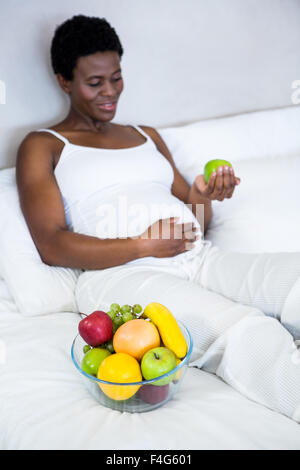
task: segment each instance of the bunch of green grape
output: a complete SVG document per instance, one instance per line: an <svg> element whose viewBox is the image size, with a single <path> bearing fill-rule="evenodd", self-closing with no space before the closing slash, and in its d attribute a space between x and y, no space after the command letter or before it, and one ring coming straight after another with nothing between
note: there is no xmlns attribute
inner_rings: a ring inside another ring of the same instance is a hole
<svg viewBox="0 0 300 470"><path fill-rule="evenodd" d="M110 340L110 341L103 343L100 345L95 347L97 347L107 349L110 353L114 353L113 340ZM86 354L89 350L93 349L93 347L87 344L83 346L83 353Z"/></svg>
<svg viewBox="0 0 300 470"><path fill-rule="evenodd" d="M134 304L133 306L126 304L122 306L116 303L111 303L110 309L107 313L112 320L113 324L113 333L124 323L134 319L139 318L142 311L142 307L138 304Z"/></svg>
<svg viewBox="0 0 300 470"><path fill-rule="evenodd" d="M139 318L142 312L142 308L140 304L135 304L132 306L126 304L121 307L118 303L114 303L110 305L110 309L107 313L112 320L113 324L113 335L119 327L124 323L131 320ZM111 340L102 344L101 347L108 349L112 354L114 351L113 344L113 340ZM85 353L93 348L86 344L83 348L83 352Z"/></svg>

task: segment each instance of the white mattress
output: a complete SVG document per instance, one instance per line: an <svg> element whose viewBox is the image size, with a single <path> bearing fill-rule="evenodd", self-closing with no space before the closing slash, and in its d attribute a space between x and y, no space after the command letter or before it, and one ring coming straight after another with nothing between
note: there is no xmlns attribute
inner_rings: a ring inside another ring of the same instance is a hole
<svg viewBox="0 0 300 470"><path fill-rule="evenodd" d="M5 346L6 354L0 361L0 446L1 450L38 449L174 449L300 449L300 426L295 422L247 399L215 376L195 368L189 368L181 389L177 396L161 408L144 414L130 414L106 409L94 401L85 388L70 356L70 347L77 330L78 314L65 312L40 317L24 318L17 311L4 282L0 279L0 339Z"/></svg>

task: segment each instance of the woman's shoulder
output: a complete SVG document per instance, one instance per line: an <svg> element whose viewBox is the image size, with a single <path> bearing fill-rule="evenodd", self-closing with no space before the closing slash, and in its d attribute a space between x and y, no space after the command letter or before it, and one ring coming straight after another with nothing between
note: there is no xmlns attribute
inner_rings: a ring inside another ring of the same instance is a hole
<svg viewBox="0 0 300 470"><path fill-rule="evenodd" d="M44 155L44 159L48 157L52 161L54 155L57 150L57 145L51 134L47 132L35 130L28 132L20 143L17 151L18 159L24 159L26 155L35 154Z"/></svg>
<svg viewBox="0 0 300 470"><path fill-rule="evenodd" d="M138 127L144 131L154 142L157 145L164 143L164 142L158 131L157 132L156 128L146 125L139 125Z"/></svg>
<svg viewBox="0 0 300 470"><path fill-rule="evenodd" d="M46 146L53 142L53 136L49 133L43 130L35 130L27 133L21 142L20 147L22 144L31 145L39 145Z"/></svg>

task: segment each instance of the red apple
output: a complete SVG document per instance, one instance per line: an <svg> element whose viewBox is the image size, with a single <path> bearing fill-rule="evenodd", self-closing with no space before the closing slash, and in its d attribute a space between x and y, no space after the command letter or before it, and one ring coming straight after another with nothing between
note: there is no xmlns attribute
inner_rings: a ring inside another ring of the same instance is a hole
<svg viewBox="0 0 300 470"><path fill-rule="evenodd" d="M111 340L113 335L113 323L109 315L102 311L95 311L87 316L79 322L78 329L80 336L84 339L87 344L94 347Z"/></svg>
<svg viewBox="0 0 300 470"><path fill-rule="evenodd" d="M156 386L151 384L146 384L141 387L138 392L138 396L145 402L151 404L155 404L159 403L163 401L167 398L169 391L169 384L164 385L160 386Z"/></svg>

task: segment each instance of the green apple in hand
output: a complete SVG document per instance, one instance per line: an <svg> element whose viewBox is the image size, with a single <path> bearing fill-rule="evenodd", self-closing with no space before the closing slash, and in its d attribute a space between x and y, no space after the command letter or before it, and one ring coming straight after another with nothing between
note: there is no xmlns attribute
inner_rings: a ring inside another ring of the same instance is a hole
<svg viewBox="0 0 300 470"><path fill-rule="evenodd" d="M163 375L169 372L177 366L176 356L172 351L165 347L158 347L150 350L145 353L142 359L141 364L141 369L143 377L147 380L150 380ZM155 382L154 381L152 385L162 386L167 384L173 380L175 374L170 374L170 375Z"/></svg>
<svg viewBox="0 0 300 470"><path fill-rule="evenodd" d="M229 162L225 160L219 159L215 159L207 162L204 168L204 178L206 183L208 183L209 180L212 173L217 171L218 167L227 165L228 167L232 167L232 164Z"/></svg>
<svg viewBox="0 0 300 470"><path fill-rule="evenodd" d="M107 349L101 348L93 348L88 351L87 351L82 360L81 365L83 371L90 375L97 376L98 369L101 363L105 358L111 354Z"/></svg>

